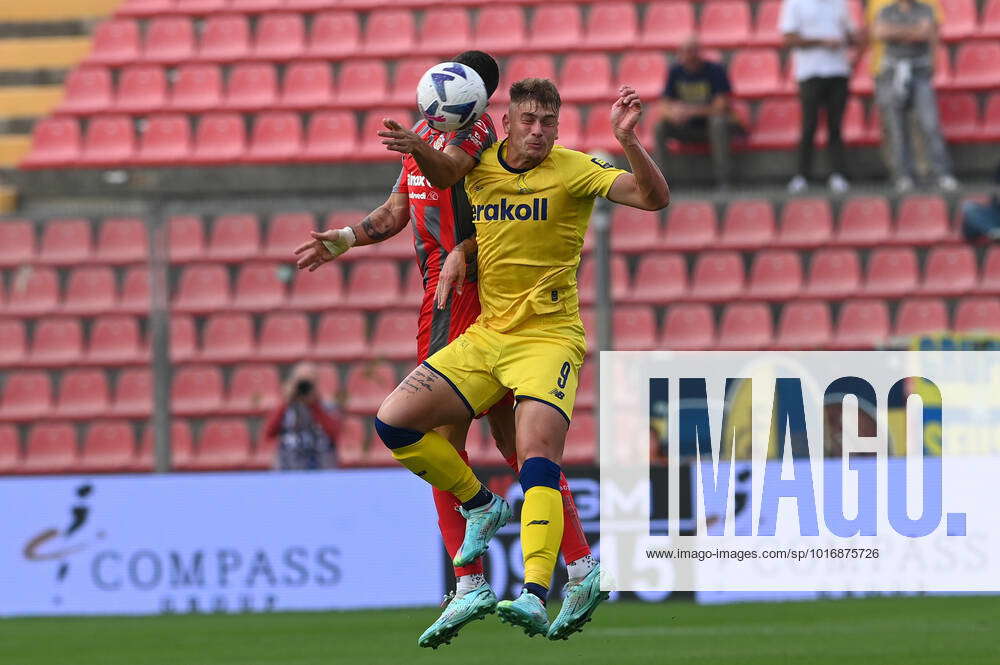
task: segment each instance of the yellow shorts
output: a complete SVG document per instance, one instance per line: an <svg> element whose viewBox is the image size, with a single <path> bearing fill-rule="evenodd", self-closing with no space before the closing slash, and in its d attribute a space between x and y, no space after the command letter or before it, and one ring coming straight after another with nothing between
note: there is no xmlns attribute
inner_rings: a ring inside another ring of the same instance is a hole
<svg viewBox="0 0 1000 665"><path fill-rule="evenodd" d="M551 405L569 422L572 415L580 372L586 349L583 326L576 321L544 330L530 329L501 333L487 329L475 323L456 339L427 359L424 364L447 380L464 401L472 416L481 413L494 404L512 389L516 400L531 399Z"/></svg>

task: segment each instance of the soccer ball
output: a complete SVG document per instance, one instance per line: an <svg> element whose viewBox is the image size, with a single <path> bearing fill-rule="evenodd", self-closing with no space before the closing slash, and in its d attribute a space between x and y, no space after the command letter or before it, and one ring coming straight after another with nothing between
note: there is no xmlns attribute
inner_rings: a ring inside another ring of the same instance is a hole
<svg viewBox="0 0 1000 665"><path fill-rule="evenodd" d="M421 114L433 129L443 132L453 132L477 120L485 111L488 101L487 91L479 74L470 67L454 62L445 62L432 66L421 78L417 87L417 105Z"/></svg>

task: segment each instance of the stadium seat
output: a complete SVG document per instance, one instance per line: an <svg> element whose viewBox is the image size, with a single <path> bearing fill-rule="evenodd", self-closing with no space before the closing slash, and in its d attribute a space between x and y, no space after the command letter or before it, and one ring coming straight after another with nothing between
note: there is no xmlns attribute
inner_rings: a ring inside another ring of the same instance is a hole
<svg viewBox="0 0 1000 665"><path fill-rule="evenodd" d="M760 299L785 299L795 297L801 290L803 283L803 274L801 262L798 252L794 250L778 249L765 249L755 253L751 267L748 297Z"/></svg>
<svg viewBox="0 0 1000 665"><path fill-rule="evenodd" d="M208 248L208 258L221 261L241 261L259 254L260 250L260 226L257 217L253 214L227 214L218 217L214 220Z"/></svg>
<svg viewBox="0 0 1000 665"><path fill-rule="evenodd" d="M192 155L192 161L198 163L212 164L219 163L233 163L239 161L246 149L246 137L244 120L242 116L236 113L209 113L202 116L199 120L196 133L195 149Z"/></svg>
<svg viewBox="0 0 1000 665"><path fill-rule="evenodd" d="M170 425L169 436L171 455L171 469L175 471L182 471L191 470L190 466L193 455L193 440L190 425L186 420L177 419L172 421ZM140 470L151 471L154 465L154 434L152 426L147 426L140 441L137 464Z"/></svg>
<svg viewBox="0 0 1000 665"><path fill-rule="evenodd" d="M913 195L901 200L897 216L896 230L892 240L896 243L907 245L918 245L933 244L940 241L948 235L948 225L947 208L944 200L938 196Z"/></svg>
<svg viewBox="0 0 1000 665"><path fill-rule="evenodd" d="M629 301L657 304L665 304L684 297L688 289L686 261L681 254L655 253L645 253L639 260L634 285L628 296Z"/></svg>
<svg viewBox="0 0 1000 665"><path fill-rule="evenodd" d="M24 320L5 318L0 320L0 366L13 367L24 362L27 355L27 349L25 325Z"/></svg>
<svg viewBox="0 0 1000 665"><path fill-rule="evenodd" d="M205 322L202 338L202 347L199 360L218 362L230 362L241 359L253 357L256 349L253 320L250 315L241 313L217 313L209 316Z"/></svg>
<svg viewBox="0 0 1000 665"><path fill-rule="evenodd" d="M694 17L694 3L670 1L651 2L647 7L642 26L642 31L639 38L639 44L645 47L672 49L679 47L685 40L696 33ZM664 76L663 83L667 80Z"/></svg>
<svg viewBox="0 0 1000 665"><path fill-rule="evenodd" d="M118 296L114 273L110 267L102 266L90 266L75 269L70 273L61 310L66 313L81 315L93 315L112 311L117 304Z"/></svg>
<svg viewBox="0 0 1000 665"><path fill-rule="evenodd" d="M953 83L956 87L966 89L995 89L1000 83L1000 68L996 68L996 63L1000 61L1000 44L995 40L973 42L961 44L958 48L955 62Z"/></svg>
<svg viewBox="0 0 1000 665"><path fill-rule="evenodd" d="M280 265L275 263L248 262L241 264L237 278L233 306L238 309L250 311L263 312L283 305L285 301L285 286L279 276Z"/></svg>
<svg viewBox="0 0 1000 665"><path fill-rule="evenodd" d="M974 142L978 140L981 132L979 123L977 98L971 93L950 93L938 95L938 106L940 122L944 138L950 142Z"/></svg>
<svg viewBox="0 0 1000 665"><path fill-rule="evenodd" d="M226 268L221 265L187 266L181 274L178 290L173 303L174 308L181 312L209 312L227 308L230 304L229 277Z"/></svg>
<svg viewBox="0 0 1000 665"><path fill-rule="evenodd" d="M695 263L690 297L701 300L709 300L716 301L733 299L739 296L744 288L744 268L742 259L739 253L734 251L707 251L698 255Z"/></svg>
<svg viewBox="0 0 1000 665"><path fill-rule="evenodd" d="M221 470L241 468L247 466L251 453L251 440L248 426L244 419L232 418L213 418L204 423L198 443L197 451L191 462L191 469L196 470Z"/></svg>
<svg viewBox="0 0 1000 665"><path fill-rule="evenodd" d="M472 39L472 30L468 12L462 7L430 7L424 14L421 28L419 32L417 52L432 54L448 57L467 48Z"/></svg>
<svg viewBox="0 0 1000 665"><path fill-rule="evenodd" d="M21 372L8 372L5 377L2 402L0 402L0 419L7 420L29 420L43 417L52 412L52 387L49 375L46 371L23 371Z"/></svg>
<svg viewBox="0 0 1000 665"><path fill-rule="evenodd" d="M121 296L118 306L118 311L122 313L148 313L150 308L149 270L145 267L136 267L126 270L122 283Z"/></svg>
<svg viewBox="0 0 1000 665"><path fill-rule="evenodd" d="M398 233L371 247L371 255L380 258L405 259L413 259L415 238L411 228L406 227Z"/></svg>
<svg viewBox="0 0 1000 665"><path fill-rule="evenodd" d="M394 389L398 382L396 373L391 364L378 362L371 363L357 363L352 365L347 375L346 386L347 401L345 407L349 412L357 414L375 414L384 398Z"/></svg>
<svg viewBox="0 0 1000 665"><path fill-rule="evenodd" d="M907 247L898 248L881 248L873 250L869 256L864 290L868 295L879 296L901 296L915 291L918 283L918 274L917 259L914 249Z"/></svg>
<svg viewBox="0 0 1000 665"><path fill-rule="evenodd" d="M29 315L38 314L55 310L59 303L59 290L57 273L52 269L45 267L31 267L23 269L16 274L9 287L9 297L5 310L5 314L18 315Z"/></svg>
<svg viewBox="0 0 1000 665"><path fill-rule="evenodd" d="M176 69L176 77L172 85L168 107L173 110L194 112L217 109L222 105L222 76L221 69L215 64L183 64Z"/></svg>
<svg viewBox="0 0 1000 665"><path fill-rule="evenodd" d="M680 250L694 250L714 246L718 241L718 224L715 209L712 203L708 201L682 201L671 205L668 209L665 233L661 246L665 248Z"/></svg>
<svg viewBox="0 0 1000 665"><path fill-rule="evenodd" d="M400 300L400 280L398 267L395 261L389 260L375 259L353 264L349 278L344 303L349 306L364 309L379 309L393 305Z"/></svg>
<svg viewBox="0 0 1000 665"><path fill-rule="evenodd" d="M255 111L270 108L276 104L278 95L277 74L274 66L267 63L238 63L230 70L224 103L225 108L242 111Z"/></svg>
<svg viewBox="0 0 1000 665"><path fill-rule="evenodd" d="M309 321L305 314L294 312L287 313L271 313L265 317L261 328L260 341L255 354L255 358L263 360L291 362L307 357L311 354L311 345Z"/></svg>
<svg viewBox="0 0 1000 665"><path fill-rule="evenodd" d="M757 5L756 16L753 33L750 40L755 44L766 46L780 46L784 42L778 26L781 4L781 0L765 0Z"/></svg>
<svg viewBox="0 0 1000 665"><path fill-rule="evenodd" d="M392 79L391 89L386 98L388 103L402 105L412 104L414 99L414 92L420 79L425 72L436 63L435 58L425 57L403 59L396 62Z"/></svg>
<svg viewBox="0 0 1000 665"><path fill-rule="evenodd" d="M0 474L6 474L17 473L22 461L22 454L19 434L16 426L9 424L0 424Z"/></svg>
<svg viewBox="0 0 1000 665"><path fill-rule="evenodd" d="M611 249L616 252L639 253L654 248L660 243L660 216L658 211L647 211L624 206L616 206L612 214L611 230Z"/></svg>
<svg viewBox="0 0 1000 665"><path fill-rule="evenodd" d="M717 348L721 349L742 350L753 350L767 348L772 344L773 337L772 320L770 307L764 303L741 303L726 304L723 312L721 321Z"/></svg>
<svg viewBox="0 0 1000 665"><path fill-rule="evenodd" d="M588 49L624 49L634 44L638 36L638 18L635 3L627 2L600 2L590 6L585 30L584 47Z"/></svg>
<svg viewBox="0 0 1000 665"><path fill-rule="evenodd" d="M320 319L317 330L314 349L314 353L317 358L325 360L344 361L367 357L370 351L367 339L365 321L363 313L355 311L325 313Z"/></svg>
<svg viewBox="0 0 1000 665"><path fill-rule="evenodd" d="M130 19L114 19L99 23L94 31L91 51L87 58L87 62L96 64L119 65L135 62L139 57L140 33L138 23Z"/></svg>
<svg viewBox="0 0 1000 665"><path fill-rule="evenodd" d="M205 258L205 243L204 228L201 219L196 216L186 215L184 216L173 216L168 221L168 235L169 255L172 263L186 263L191 261Z"/></svg>
<svg viewBox="0 0 1000 665"><path fill-rule="evenodd" d="M568 54L563 62L559 81L559 90L561 98L573 102L602 100L608 98L612 90L612 76L610 59L603 53Z"/></svg>
<svg viewBox="0 0 1000 665"><path fill-rule="evenodd" d="M504 53L517 52L523 49L527 41L527 35L523 10L519 6L489 4L479 9L476 20L474 44L476 49L482 50L488 53Z"/></svg>
<svg viewBox="0 0 1000 665"><path fill-rule="evenodd" d="M81 471L92 472L115 472L122 473L137 470L135 431L132 425L124 421L97 422L90 426L84 439L82 453L78 467Z"/></svg>
<svg viewBox="0 0 1000 665"><path fill-rule="evenodd" d="M747 2L740 0L714 0L703 5L700 17L699 36L700 42L706 47L734 48L745 44L750 40L750 11Z"/></svg>
<svg viewBox="0 0 1000 665"><path fill-rule="evenodd" d="M592 465L596 463L598 458L598 426L596 420L592 414L581 411L573 414L566 437L562 460L562 465Z"/></svg>
<svg viewBox="0 0 1000 665"><path fill-rule="evenodd" d="M301 310L321 310L334 307L342 300L343 282L343 274L340 266L335 263L316 271L296 271L288 307Z"/></svg>
<svg viewBox="0 0 1000 665"><path fill-rule="evenodd" d="M980 291L993 295L1000 293L1000 251L995 247L991 247L987 252L983 266L982 275L979 286Z"/></svg>
<svg viewBox="0 0 1000 665"><path fill-rule="evenodd" d="M677 350L704 350L712 348L715 343L715 321L711 307L705 304L674 304L669 307L664 322L662 335L658 348Z"/></svg>
<svg viewBox="0 0 1000 665"><path fill-rule="evenodd" d="M140 132L138 150L133 160L142 164L171 164L182 163L188 160L192 151L191 131L188 116L180 114L151 115Z"/></svg>
<svg viewBox="0 0 1000 665"><path fill-rule="evenodd" d="M251 414L259 415L276 407L281 399L282 391L277 368L272 365L253 365L239 365L233 370L230 389L227 395L225 409L228 413Z"/></svg>
<svg viewBox="0 0 1000 665"><path fill-rule="evenodd" d="M413 13L406 9L377 9L369 14L366 26L363 51L367 54L374 56L395 56L409 54L415 52L415 25Z"/></svg>
<svg viewBox="0 0 1000 665"><path fill-rule="evenodd" d="M970 333L975 332L987 332L995 334L1000 332L1000 299L993 297L968 297L959 301L955 311L954 329L958 332Z"/></svg>
<svg viewBox="0 0 1000 665"><path fill-rule="evenodd" d="M385 64L378 60L360 60L346 62L341 69L339 79L338 103L357 108L385 103L388 97L388 72ZM411 104L413 93L411 89ZM378 137L371 137L373 141Z"/></svg>
<svg viewBox="0 0 1000 665"><path fill-rule="evenodd" d="M192 20L187 17L154 17L147 24L143 48L142 59L146 61L166 64L184 62L193 59L195 50L194 30Z"/></svg>
<svg viewBox="0 0 1000 665"><path fill-rule="evenodd" d="M141 348L138 321L133 315L111 314L97 317L91 325L87 355L88 362L110 365L122 363L136 363L144 361L144 354Z"/></svg>
<svg viewBox="0 0 1000 665"><path fill-rule="evenodd" d="M28 473L68 473L76 467L79 457L76 433L74 426L66 423L58 424L37 424L32 427L27 438L26 454L21 466L21 470Z"/></svg>
<svg viewBox="0 0 1000 665"><path fill-rule="evenodd" d="M166 105L167 87L166 75L163 68L157 65L135 65L123 68L119 75L117 90L114 105L116 111L128 113L141 113L161 109Z"/></svg>
<svg viewBox="0 0 1000 665"><path fill-rule="evenodd" d="M983 116L980 136L983 140L994 141L1000 140L1000 94L995 93L989 96Z"/></svg>
<svg viewBox="0 0 1000 665"><path fill-rule="evenodd" d="M409 127L412 123L412 115L411 110L404 108L396 109L375 109L366 112L363 122L358 146L353 154L355 159L360 158L368 160L399 163L399 154L388 150L378 139L377 132L385 129L383 122L383 118L389 118L394 120L404 127Z"/></svg>
<svg viewBox="0 0 1000 665"><path fill-rule="evenodd" d="M174 0L175 5L178 12L188 15L198 15L227 10L228 6L232 0Z"/></svg>
<svg viewBox="0 0 1000 665"><path fill-rule="evenodd" d="M750 135L750 146L760 149L787 150L797 145L799 139L801 120L801 112L799 100L793 99L766 99L760 103L757 112L754 126Z"/></svg>
<svg viewBox="0 0 1000 665"><path fill-rule="evenodd" d="M250 162L285 162L290 161L301 153L303 138L299 114L291 111L260 112L254 120L251 144L245 159Z"/></svg>
<svg viewBox="0 0 1000 665"><path fill-rule="evenodd" d="M320 111L311 115L306 132L305 144L302 159L312 161L338 161L354 154L358 143L358 129L354 114L349 111Z"/></svg>
<svg viewBox="0 0 1000 665"><path fill-rule="evenodd" d="M172 361L179 361L188 360L194 357L198 351L194 320L192 316L172 313L169 322L170 356Z"/></svg>
<svg viewBox="0 0 1000 665"><path fill-rule="evenodd" d="M82 355L83 347L83 333L80 319L65 317L42 318L36 323L32 337L30 360L33 364L44 365L60 365L77 360Z"/></svg>
<svg viewBox="0 0 1000 665"><path fill-rule="evenodd" d="M147 368L127 368L120 372L116 383L113 402L110 413L118 417L139 418L148 417L152 410L153 381L152 372Z"/></svg>
<svg viewBox="0 0 1000 665"><path fill-rule="evenodd" d="M982 16L979 28L979 37L996 38L1000 37L1000 0L987 0L982 10Z"/></svg>
<svg viewBox="0 0 1000 665"><path fill-rule="evenodd" d="M889 335L889 312L886 303L881 300L847 301L841 306L834 338L832 344L833 348L850 349L870 348L885 341Z"/></svg>
<svg viewBox="0 0 1000 665"><path fill-rule="evenodd" d="M232 62L246 59L250 53L250 27L248 18L243 15L219 15L206 17L204 24L197 55L198 60L217 62Z"/></svg>
<svg viewBox="0 0 1000 665"><path fill-rule="evenodd" d="M775 49L765 48L755 48L751 49L743 49L735 53L729 63L729 70L735 94L742 97L764 97L776 94L781 86L781 69L778 53Z"/></svg>
<svg viewBox="0 0 1000 665"><path fill-rule="evenodd" d="M722 232L719 245L727 247L740 248L752 248L769 246L774 241L775 231L774 212L770 201L762 199L737 199L729 203L722 226Z"/></svg>
<svg viewBox="0 0 1000 665"><path fill-rule="evenodd" d="M530 50L548 52L570 50L582 44L583 37L580 13L576 5L570 4L543 4L536 6L532 19L529 43Z"/></svg>
<svg viewBox="0 0 1000 665"><path fill-rule="evenodd" d="M275 60L288 60L297 58L305 53L305 26L303 16L299 14L265 14L257 22L252 51L253 56L257 58Z"/></svg>
<svg viewBox="0 0 1000 665"><path fill-rule="evenodd" d="M120 265L136 263L145 263L148 259L148 249L147 232L144 220L137 218L118 217L120 218L108 218L102 221L98 231L98 239L95 260L99 263L105 265Z"/></svg>
<svg viewBox="0 0 1000 665"><path fill-rule="evenodd" d="M663 54L654 52L630 52L622 55L618 63L618 75L616 81L627 81L636 88L639 94L645 98L655 98L662 95L667 77L667 59Z"/></svg>
<svg viewBox="0 0 1000 665"><path fill-rule="evenodd" d="M789 200L782 208L780 230L777 240L778 245L801 248L810 248L826 245L833 237L833 219L829 201L821 198L798 198Z"/></svg>
<svg viewBox="0 0 1000 665"><path fill-rule="evenodd" d="M414 361L416 357L417 318L414 312L408 311L386 311L379 315L372 337L371 352L375 358L391 360L401 360Z"/></svg>
<svg viewBox="0 0 1000 665"><path fill-rule="evenodd" d="M171 391L171 402L172 412L178 415L207 415L218 413L222 406L223 382L221 370L213 366L198 366L196 367L181 367L173 373L173 383Z"/></svg>
<svg viewBox="0 0 1000 665"><path fill-rule="evenodd" d="M309 233L316 230L316 220L314 214L307 212L292 212L288 213L280 213L272 217L268 225L265 244L261 256L265 258L277 259L288 261L294 256L292 252L298 246L310 238Z"/></svg>
<svg viewBox="0 0 1000 665"><path fill-rule="evenodd" d="M572 149L580 149L583 143L581 114L579 106L572 104L563 104L560 110L558 135L557 144Z"/></svg>
<svg viewBox="0 0 1000 665"><path fill-rule="evenodd" d="M126 116L107 116L96 116L89 119L85 133L80 161L84 165L121 166L127 165L133 158L136 150L132 117Z"/></svg>
<svg viewBox="0 0 1000 665"><path fill-rule="evenodd" d="M931 295L962 295L974 291L977 285L977 268L975 252L971 247L966 246L944 247L931 247L926 259L925 277L921 286L921 293Z"/></svg>
<svg viewBox="0 0 1000 665"><path fill-rule="evenodd" d="M28 265L34 262L36 250L35 230L32 221L25 219L5 219L0 226L0 268L13 267ZM0 299L4 290L0 287Z"/></svg>
<svg viewBox="0 0 1000 665"><path fill-rule="evenodd" d="M329 64L325 62L296 62L288 65L284 72L280 102L282 107L304 110L319 108L330 105L334 99L333 78L332 71Z"/></svg>
<svg viewBox="0 0 1000 665"><path fill-rule="evenodd" d="M641 305L621 305L614 308L612 314L612 333L614 350L624 350L645 351L657 348L657 332L656 317L652 307Z"/></svg>
<svg viewBox="0 0 1000 665"><path fill-rule="evenodd" d="M23 158L20 164L21 168L41 168L63 166L78 163L82 149L79 123L75 118L57 117L49 117L37 121L33 129L31 149L27 156Z"/></svg>
<svg viewBox="0 0 1000 665"><path fill-rule="evenodd" d="M106 375L103 369L85 369L64 371L60 381L58 398L55 410L55 416L60 418L77 419L91 418L104 414L110 405L109 392Z"/></svg>
<svg viewBox="0 0 1000 665"><path fill-rule="evenodd" d="M582 260L577 280L578 286L579 299L582 304L591 304L597 302L596 260L587 257ZM614 302L627 298L630 288L627 262L624 256L620 254L611 254L611 297Z"/></svg>
<svg viewBox="0 0 1000 665"><path fill-rule="evenodd" d="M866 121L864 108L860 99L856 97L851 97L846 106L842 123L842 135L844 142L850 145L865 145L870 143L869 128Z"/></svg>
<svg viewBox="0 0 1000 665"><path fill-rule="evenodd" d="M854 197L845 201L841 207L835 243L857 247L882 245L887 241L890 235L890 212L888 202L884 197Z"/></svg>
<svg viewBox="0 0 1000 665"><path fill-rule="evenodd" d="M830 309L826 303L821 301L806 301L804 302L789 302L782 309L775 347L780 349L795 350L821 350L833 339Z"/></svg>
<svg viewBox="0 0 1000 665"><path fill-rule="evenodd" d="M584 129L583 143L586 151L591 152L598 151L619 154L623 152L620 144L614 135L608 119L606 104L595 104L590 107Z"/></svg>
<svg viewBox="0 0 1000 665"><path fill-rule="evenodd" d="M336 59L352 55L360 51L360 38L361 32L358 12L349 11L329 11L316 14L313 19L306 53L308 57Z"/></svg>
<svg viewBox="0 0 1000 665"><path fill-rule="evenodd" d="M50 220L44 225L39 259L41 263L64 266L88 262L92 256L91 224L89 220L80 218Z"/></svg>
<svg viewBox="0 0 1000 665"><path fill-rule="evenodd" d="M974 0L941 0L941 8L945 16L940 27L940 37L946 41L959 41L969 38L976 32L977 10Z"/></svg>
<svg viewBox="0 0 1000 665"><path fill-rule="evenodd" d="M861 281L861 269L857 252L852 249L836 249L824 248L816 251L811 257L808 280L804 293L810 297L841 298L854 294L859 290Z"/></svg>
<svg viewBox="0 0 1000 665"><path fill-rule="evenodd" d="M944 300L937 298L909 298L901 302L896 314L896 321L893 335L904 337L935 332L944 332L949 329L948 314Z"/></svg>
<svg viewBox="0 0 1000 665"><path fill-rule="evenodd" d="M365 465L365 451L366 435L370 426L361 418L353 416L344 416L341 422L341 431L336 444L336 456L338 466L353 468ZM380 440L374 444L382 445Z"/></svg>
<svg viewBox="0 0 1000 665"><path fill-rule="evenodd" d="M110 108L112 104L112 80L110 68L101 66L84 66L70 72L66 78L64 86L64 97L57 110L62 113L77 114L86 114L100 112Z"/></svg>
<svg viewBox="0 0 1000 665"><path fill-rule="evenodd" d="M491 104L506 103L509 99L509 88L512 83L525 78L534 77L547 78L551 80L556 80L556 71L553 58L549 55L535 53L531 54L519 54L511 56L507 61L501 75L501 83L491 100Z"/></svg>

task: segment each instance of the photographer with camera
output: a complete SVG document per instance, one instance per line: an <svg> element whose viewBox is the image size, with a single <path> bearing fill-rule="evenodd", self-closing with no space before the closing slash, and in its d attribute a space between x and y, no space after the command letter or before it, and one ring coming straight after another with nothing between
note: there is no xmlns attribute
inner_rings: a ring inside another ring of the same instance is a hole
<svg viewBox="0 0 1000 665"><path fill-rule="evenodd" d="M318 390L316 366L310 362L300 362L293 369L284 387L284 401L269 417L265 430L265 437L278 439L276 468L280 470L298 470L327 468L335 466L335 446L340 429L340 417L332 403L324 404Z"/></svg>

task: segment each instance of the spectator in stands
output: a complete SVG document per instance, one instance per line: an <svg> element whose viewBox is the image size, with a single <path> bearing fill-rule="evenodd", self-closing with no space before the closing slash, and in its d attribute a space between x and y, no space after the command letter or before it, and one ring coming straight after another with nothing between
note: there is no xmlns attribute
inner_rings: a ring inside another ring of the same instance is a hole
<svg viewBox="0 0 1000 665"><path fill-rule="evenodd" d="M988 202L982 203L967 201L962 205L962 228L964 237L970 241L985 240L1000 241L1000 164L998 164L994 179L994 189Z"/></svg>
<svg viewBox="0 0 1000 665"><path fill-rule="evenodd" d="M335 465L335 447L340 428L340 417L332 403L325 403L318 390L316 365L309 362L300 362L294 368L284 387L284 400L269 418L265 430L265 436L278 439L276 467L281 470L298 470L328 468Z"/></svg>
<svg viewBox="0 0 1000 665"><path fill-rule="evenodd" d="M914 189L913 161L909 120L907 111L912 108L924 138L929 166L937 178L938 186L946 191L954 191L959 187L951 171L951 164L941 131L933 82L934 55L937 41L938 25L934 10L929 4L916 0L897 0L882 8L877 15L873 28L873 36L885 43L879 73L876 78L876 99L885 122L886 134L897 193L904 193Z"/></svg>
<svg viewBox="0 0 1000 665"><path fill-rule="evenodd" d="M788 184L788 191L794 194L804 191L812 174L815 135L821 108L825 110L828 132L828 154L832 172L828 179L828 186L834 193L844 193L850 188L845 176L846 166L841 127L848 96L848 85L851 67L848 48L861 42L860 35L850 16L846 0L783 0L779 21L779 28L783 35L786 46L793 49L795 77L798 83L802 114L801 134L798 151L798 172Z"/></svg>
<svg viewBox="0 0 1000 665"><path fill-rule="evenodd" d="M745 129L732 117L730 105L731 85L726 69L722 64L702 59L697 39L691 37L681 46L678 62L671 66L659 112L660 119L656 126L656 146L661 169L666 171L668 155L667 139L676 139L683 143L710 143L716 184L721 187L729 186L731 174L730 140L733 135L745 133Z"/></svg>

